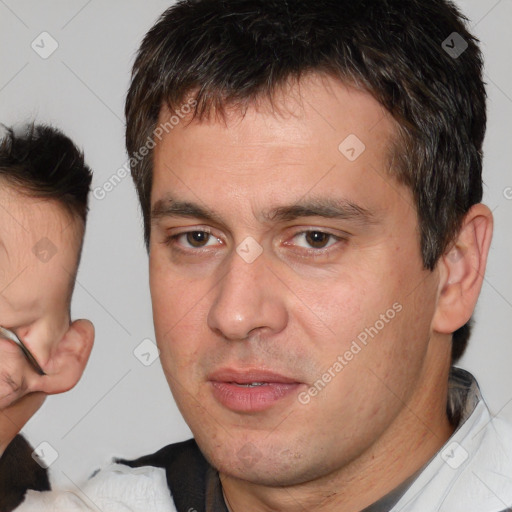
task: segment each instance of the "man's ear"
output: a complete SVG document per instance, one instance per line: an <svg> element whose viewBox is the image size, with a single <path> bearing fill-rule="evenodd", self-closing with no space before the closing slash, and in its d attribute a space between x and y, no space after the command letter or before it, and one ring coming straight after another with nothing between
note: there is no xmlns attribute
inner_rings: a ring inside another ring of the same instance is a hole
<svg viewBox="0 0 512 512"><path fill-rule="evenodd" d="M493 230L493 216L488 207L482 204L476 204L469 210L464 219L460 232L448 251L442 256L437 265L440 277L437 306L432 325L434 332L446 334L451 334L468 322L475 308L483 281Z"/></svg>
<svg viewBox="0 0 512 512"><path fill-rule="evenodd" d="M84 371L91 352L94 340L94 326L89 320L77 320L72 323L66 333L61 340L53 350L48 363L44 365L45 376L38 376L33 391L41 391L47 394L56 394L65 392L74 387L78 382Z"/></svg>

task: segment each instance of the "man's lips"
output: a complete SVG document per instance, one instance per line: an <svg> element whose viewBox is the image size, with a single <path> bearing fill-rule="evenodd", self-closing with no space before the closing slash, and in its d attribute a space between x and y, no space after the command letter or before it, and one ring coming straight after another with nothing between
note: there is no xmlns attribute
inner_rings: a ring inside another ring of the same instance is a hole
<svg viewBox="0 0 512 512"><path fill-rule="evenodd" d="M264 410L270 407L280 400L295 392L302 383L293 378L277 373L255 369L240 370L236 369L221 369L208 376L214 398L227 408L237 412L256 412Z"/></svg>
<svg viewBox="0 0 512 512"><path fill-rule="evenodd" d="M215 371L215 372L209 375L208 380L215 382L246 384L257 382L263 383L300 384L297 380L275 372L252 369L248 370L226 369Z"/></svg>

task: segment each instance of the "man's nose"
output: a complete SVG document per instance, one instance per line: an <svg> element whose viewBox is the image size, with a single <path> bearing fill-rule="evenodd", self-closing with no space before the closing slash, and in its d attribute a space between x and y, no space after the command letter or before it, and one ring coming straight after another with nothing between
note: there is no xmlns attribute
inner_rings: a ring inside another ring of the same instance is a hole
<svg viewBox="0 0 512 512"><path fill-rule="evenodd" d="M286 289L269 266L264 254L252 263L248 263L235 252L230 259L227 272L214 291L214 299L208 315L208 326L228 340L244 340L256 332L261 331L272 335L281 331L287 326L288 314L286 306Z"/></svg>

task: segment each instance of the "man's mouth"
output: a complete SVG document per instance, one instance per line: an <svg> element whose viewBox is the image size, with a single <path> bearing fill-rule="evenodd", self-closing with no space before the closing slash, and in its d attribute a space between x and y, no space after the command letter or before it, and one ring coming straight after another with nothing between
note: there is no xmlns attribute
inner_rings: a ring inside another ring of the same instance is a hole
<svg viewBox="0 0 512 512"><path fill-rule="evenodd" d="M229 409L238 412L258 412L269 408L278 402L298 392L298 387L304 385L295 379L278 373L253 369L239 369L229 368L216 371L207 378L211 385L212 393L214 397L220 404Z"/></svg>
<svg viewBox="0 0 512 512"><path fill-rule="evenodd" d="M241 387L255 387L260 386L269 385L269 383L263 382L256 382L248 384L242 384L234 382L231 384L234 384Z"/></svg>

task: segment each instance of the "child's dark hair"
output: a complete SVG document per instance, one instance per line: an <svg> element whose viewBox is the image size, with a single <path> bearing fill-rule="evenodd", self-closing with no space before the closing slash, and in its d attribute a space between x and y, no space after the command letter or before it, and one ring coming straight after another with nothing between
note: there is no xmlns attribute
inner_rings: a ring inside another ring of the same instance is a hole
<svg viewBox="0 0 512 512"><path fill-rule="evenodd" d="M58 130L50 126L30 124L25 126L19 131L7 127L5 136L0 140L0 180L15 187L19 192L34 197L55 200L60 204L71 214L79 218L85 225L88 209L88 195L92 179L92 173L89 167L85 164L83 154L68 137Z"/></svg>

